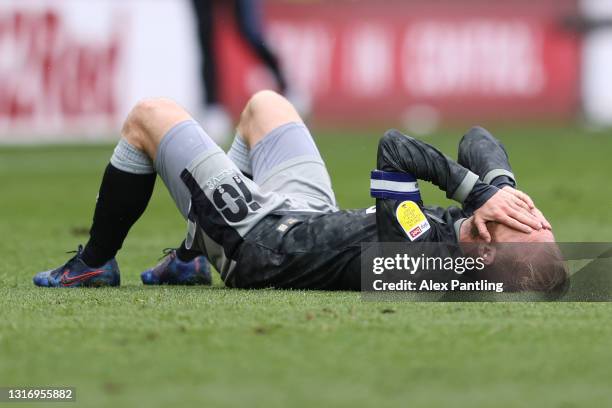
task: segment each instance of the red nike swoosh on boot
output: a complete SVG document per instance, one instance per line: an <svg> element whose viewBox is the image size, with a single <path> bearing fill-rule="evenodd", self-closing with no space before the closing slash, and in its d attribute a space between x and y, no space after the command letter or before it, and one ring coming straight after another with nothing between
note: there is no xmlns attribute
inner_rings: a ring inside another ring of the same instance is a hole
<svg viewBox="0 0 612 408"><path fill-rule="evenodd" d="M83 281L89 278L94 277L101 274L106 271L102 269L89 272L76 276L72 277L68 277L69 271L67 268L63 273L60 279L60 283L64 286L71 286L75 284Z"/></svg>

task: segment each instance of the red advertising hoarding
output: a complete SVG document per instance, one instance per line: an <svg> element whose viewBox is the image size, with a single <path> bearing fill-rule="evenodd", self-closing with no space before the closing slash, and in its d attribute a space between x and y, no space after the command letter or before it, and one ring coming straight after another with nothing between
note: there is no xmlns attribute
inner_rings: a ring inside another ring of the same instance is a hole
<svg viewBox="0 0 612 408"><path fill-rule="evenodd" d="M411 109L421 107L437 112L443 118L493 119L498 118L567 118L576 114L579 104L579 76L580 44L576 34L564 29L562 22L565 17L577 13L575 0L491 2L474 0L460 1L351 1L305 2L270 1L266 3L266 34L280 57L293 87L312 98L315 118L327 122L389 120L398 120ZM269 76L241 41L230 18L226 15L219 18L219 60L224 100L236 114L251 92L273 85Z"/></svg>
<svg viewBox="0 0 612 408"><path fill-rule="evenodd" d="M67 28L65 18L54 8L0 10L0 133L32 133L47 128L55 129L59 133L72 128L84 129L104 126L117 120L117 109L118 95L116 91L118 56L121 48L120 33L118 28L109 34L105 41L94 41L81 38Z"/></svg>

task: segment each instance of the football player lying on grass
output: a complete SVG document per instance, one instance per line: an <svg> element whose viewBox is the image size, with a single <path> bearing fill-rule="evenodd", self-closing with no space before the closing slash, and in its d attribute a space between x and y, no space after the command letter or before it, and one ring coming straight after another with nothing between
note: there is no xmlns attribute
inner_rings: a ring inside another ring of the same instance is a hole
<svg viewBox="0 0 612 408"><path fill-rule="evenodd" d="M122 137L115 149L103 176L88 243L65 264L56 269L39 273L34 278L35 285L52 287L117 286L121 281L115 257L131 227L143 213L151 196L157 174L162 178L183 217L188 221L187 237L178 250L172 251L162 263L142 275L143 283L204 284L211 283L206 258L215 266L226 286L242 288L298 288L337 290L360 290L360 243L373 241L438 242L505 242L554 241L550 226L526 194L517 190L505 150L499 142L482 128L472 128L460 143L459 163L454 162L432 146L392 130L387 132L379 143L376 171L372 173L372 196L376 197L376 210L339 210L325 165L308 130L294 108L285 98L271 91L262 91L252 96L242 113L233 145L227 155L210 139L202 127L182 108L170 100L152 99L139 102L128 116L122 129ZM415 179L431 181L462 205L462 209L423 206ZM396 209L407 201L424 219L418 229L405 230L397 220Z"/></svg>

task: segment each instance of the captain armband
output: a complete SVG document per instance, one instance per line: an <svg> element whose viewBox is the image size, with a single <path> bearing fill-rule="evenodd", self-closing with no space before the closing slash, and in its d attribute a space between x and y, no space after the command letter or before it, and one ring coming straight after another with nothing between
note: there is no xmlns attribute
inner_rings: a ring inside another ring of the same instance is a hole
<svg viewBox="0 0 612 408"><path fill-rule="evenodd" d="M417 180L412 174L403 172L389 172L378 170L373 170L371 174L370 193L372 198L390 199L404 201L408 201L421 202L421 196Z"/></svg>

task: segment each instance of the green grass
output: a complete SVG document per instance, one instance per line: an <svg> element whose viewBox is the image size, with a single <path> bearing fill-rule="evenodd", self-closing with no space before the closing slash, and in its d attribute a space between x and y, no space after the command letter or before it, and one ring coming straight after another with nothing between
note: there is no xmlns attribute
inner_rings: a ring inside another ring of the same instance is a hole
<svg viewBox="0 0 612 408"><path fill-rule="evenodd" d="M608 406L612 403L612 355L612 306L607 303L379 303L362 301L359 294L261 290L249 291L222 289L217 279L215 288L143 288L139 281L139 272L157 261L162 247L176 245L183 237L185 226L160 181L149 209L133 230L119 256L123 285L120 289L80 290L46 290L32 287L31 277L35 272L63 263L69 255L63 254L85 240L102 171L113 146L0 147L0 386L68 385L77 387L78 405L89 406L329 406L429 406L504 407L527 406L558 407ZM612 191L610 185L612 138L574 128L534 127L527 129L500 129L498 134L508 148L521 188L530 193L552 223L559 241L612 241ZM343 207L369 206L368 173L375 163L376 136L319 134L318 141L331 173L339 200ZM445 131L427 140L454 157L458 132ZM448 203L434 186L423 186L423 193L429 203Z"/></svg>

